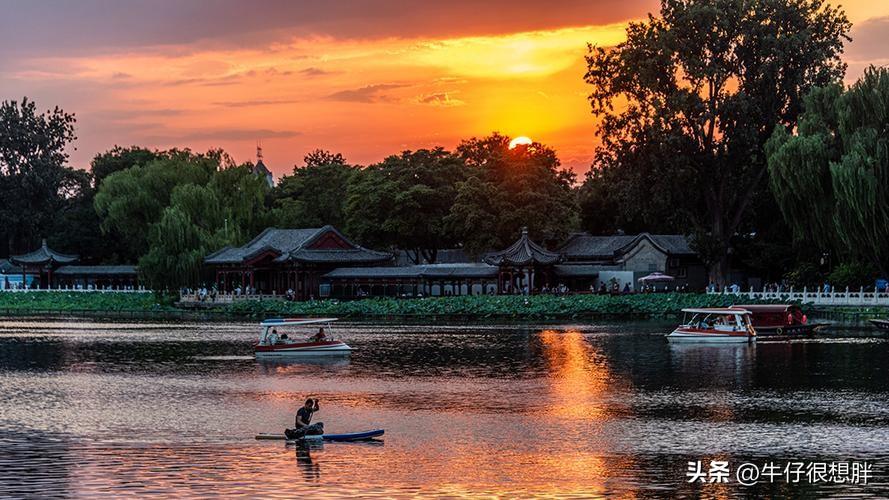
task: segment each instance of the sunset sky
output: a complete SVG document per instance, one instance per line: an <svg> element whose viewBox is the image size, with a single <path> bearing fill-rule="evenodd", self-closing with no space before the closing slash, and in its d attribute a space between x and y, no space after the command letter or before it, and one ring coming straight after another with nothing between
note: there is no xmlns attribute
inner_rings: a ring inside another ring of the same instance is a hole
<svg viewBox="0 0 889 500"><path fill-rule="evenodd" d="M118 1L112 0L46 1L0 0L0 99L34 98L42 109L58 105L77 116L78 141L71 155L73 166L86 167L93 156L117 144L156 147L225 148L238 162L254 159L257 141L261 140L267 164L277 176L288 173L310 149L323 148L343 153L352 163L369 164L402 150L441 145L452 149L461 139L499 131L510 136L525 135L556 148L563 163L582 173L588 168L595 143L595 124L585 98L588 90L583 82L585 43L612 45L622 40L626 22L657 10L657 0L513 1L326 1ZM889 2L882 0L851 0L842 3L855 26L845 56L849 65L848 82L858 77L867 64L889 64Z"/></svg>

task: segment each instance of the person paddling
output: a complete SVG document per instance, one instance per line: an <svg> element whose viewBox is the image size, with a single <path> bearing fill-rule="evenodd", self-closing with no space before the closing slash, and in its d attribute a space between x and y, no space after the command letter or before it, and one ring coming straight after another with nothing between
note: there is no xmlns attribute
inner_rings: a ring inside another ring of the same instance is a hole
<svg viewBox="0 0 889 500"><path fill-rule="evenodd" d="M289 439L291 436L298 437L308 435L323 434L323 423L319 422L315 424L310 423L314 413L320 410L318 399L309 398L301 408L297 411L295 419L295 429L292 430L288 429L285 433Z"/></svg>

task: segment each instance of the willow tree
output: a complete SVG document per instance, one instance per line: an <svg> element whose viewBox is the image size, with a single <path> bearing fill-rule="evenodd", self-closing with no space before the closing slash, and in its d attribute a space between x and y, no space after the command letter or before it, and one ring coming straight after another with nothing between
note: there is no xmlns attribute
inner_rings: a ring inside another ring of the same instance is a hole
<svg viewBox="0 0 889 500"><path fill-rule="evenodd" d="M814 90L806 99L798 130L793 135L781 127L775 131L767 146L772 189L787 222L793 229L796 238L833 250L849 259L872 263L885 276L889 270L889 131L886 126L889 121L889 70L869 68L861 79L845 92L839 83Z"/></svg>
<svg viewBox="0 0 889 500"><path fill-rule="evenodd" d="M799 114L803 96L814 87L823 86L842 77L846 67L839 57L851 26L843 12L818 0L661 0L661 17L650 16L646 21L629 23L626 41L612 48L589 47L585 80L593 88L589 97L593 114L601 119L598 131L601 141L593 168L612 170L609 177L650 184L675 192L673 211L685 213L688 226L717 283L725 283L733 240L740 231L755 231L748 218L753 201L767 191L765 154L762 148L777 124L792 129ZM656 175L633 175L641 171ZM632 205L640 200L624 200Z"/></svg>

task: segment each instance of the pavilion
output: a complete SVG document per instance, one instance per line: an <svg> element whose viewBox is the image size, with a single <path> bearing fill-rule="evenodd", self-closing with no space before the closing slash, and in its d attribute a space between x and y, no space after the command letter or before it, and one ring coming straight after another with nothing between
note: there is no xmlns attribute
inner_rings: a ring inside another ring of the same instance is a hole
<svg viewBox="0 0 889 500"><path fill-rule="evenodd" d="M320 296L320 277L335 268L378 265L392 261L392 254L370 250L353 243L334 227L328 225L320 228L296 229L268 228L242 247L228 246L207 256L204 263L215 272L215 282L219 291L228 292L238 289L264 294L284 294L289 290L293 291L298 301Z"/></svg>
<svg viewBox="0 0 889 500"><path fill-rule="evenodd" d="M511 294L516 293L533 294L544 285L554 285L554 266L562 260L562 255L558 253L549 251L530 240L527 228L523 228L519 239L509 247L502 251L491 253L484 258L484 262L498 268L498 287L499 293Z"/></svg>
<svg viewBox="0 0 889 500"><path fill-rule="evenodd" d="M137 282L137 272L135 266L129 265L95 266L77 265L80 256L60 253L49 247L45 238L40 248L25 254L11 256L4 267L8 272L15 268L22 281L12 280L11 271L6 276L0 286L4 288L19 287L23 288L54 289L66 288L77 289L135 289Z"/></svg>

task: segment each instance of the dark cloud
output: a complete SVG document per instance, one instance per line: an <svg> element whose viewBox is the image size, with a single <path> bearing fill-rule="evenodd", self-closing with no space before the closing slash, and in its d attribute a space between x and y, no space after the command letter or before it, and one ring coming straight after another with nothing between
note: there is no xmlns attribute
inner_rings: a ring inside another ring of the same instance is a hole
<svg viewBox="0 0 889 500"><path fill-rule="evenodd" d="M350 102L369 103L393 101L393 98L385 94L386 91L408 86L404 84L377 84L366 86L358 89L344 90L330 94L327 98L331 100Z"/></svg>
<svg viewBox="0 0 889 500"><path fill-rule="evenodd" d="M300 74L302 75L311 77L328 75L330 74L334 74L335 72L324 70L320 68L314 67L310 67L299 71Z"/></svg>
<svg viewBox="0 0 889 500"><path fill-rule="evenodd" d="M100 110L87 112L85 116L113 122L127 121L136 120L141 118L154 117L162 117L177 116L183 114L183 110L168 108L160 108L156 109L130 109L108 110Z"/></svg>
<svg viewBox="0 0 889 500"><path fill-rule="evenodd" d="M223 107L236 108L252 107L259 106L280 105L291 104L300 102L296 100L284 99L256 99L258 100L232 101L215 102L214 105Z"/></svg>
<svg viewBox="0 0 889 500"><path fill-rule="evenodd" d="M872 18L854 25L851 36L853 41L848 44L845 51L847 58L858 62L889 60L889 17Z"/></svg>
<svg viewBox="0 0 889 500"><path fill-rule="evenodd" d="M658 8L658 0L561 0L557 6L542 6L538 0L432 0L419 2L414 0L341 0L330 2L317 2L309 0L255 0L249 3L238 0L77 0L44 0L38 1L0 0L0 54L17 57L45 54L51 55L105 53L151 46L200 44L212 46L239 47L257 47L294 37L320 35L339 38L438 37L499 34L574 26L614 23L641 16Z"/></svg>
<svg viewBox="0 0 889 500"><path fill-rule="evenodd" d="M215 130L198 130L184 131L180 133L160 135L145 137L144 141L148 143L168 144L169 143L181 143L191 141L231 141L280 138L292 138L302 135L301 132L285 130L257 129L217 129Z"/></svg>

